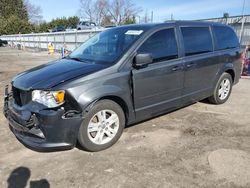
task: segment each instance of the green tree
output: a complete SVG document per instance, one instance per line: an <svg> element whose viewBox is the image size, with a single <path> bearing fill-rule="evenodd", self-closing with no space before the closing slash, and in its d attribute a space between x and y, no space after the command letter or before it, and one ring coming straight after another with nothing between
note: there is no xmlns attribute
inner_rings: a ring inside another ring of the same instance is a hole
<svg viewBox="0 0 250 188"><path fill-rule="evenodd" d="M135 24L136 23L135 16L131 17L128 17L125 21L124 23L125 25L130 24Z"/></svg>
<svg viewBox="0 0 250 188"><path fill-rule="evenodd" d="M223 14L223 18L228 18L229 17L229 13L228 12L224 12Z"/></svg>
<svg viewBox="0 0 250 188"><path fill-rule="evenodd" d="M9 34L26 33L31 32L34 28L28 21L28 15L27 10L24 4L23 0L0 0L0 35L3 34Z"/></svg>
<svg viewBox="0 0 250 188"><path fill-rule="evenodd" d="M14 15L11 15L9 18L4 21L3 20L3 24L1 24L0 31L1 34L9 34L26 33L31 33L34 28L30 23L24 20L18 19L20 18Z"/></svg>
<svg viewBox="0 0 250 188"><path fill-rule="evenodd" d="M0 35L5 34L7 34L5 30L6 26L7 28L7 23L6 19L5 19L2 17L0 17Z"/></svg>
<svg viewBox="0 0 250 188"><path fill-rule="evenodd" d="M50 29L47 23L45 22L41 23L40 22L40 26L39 24L37 32L48 32L49 28Z"/></svg>
<svg viewBox="0 0 250 188"><path fill-rule="evenodd" d="M28 15L27 10L24 4L23 0L0 0L0 17L7 19L11 16L15 15L16 16L20 19L23 20L28 21Z"/></svg>
<svg viewBox="0 0 250 188"><path fill-rule="evenodd" d="M52 19L52 21L48 22L49 23L44 22L39 25L39 27L38 31L41 32L47 32L49 29L53 29L54 27L61 26L67 27L70 26L74 26L78 24L80 20L79 19L77 16L72 16L74 17L67 17L69 18L64 17L60 18Z"/></svg>
<svg viewBox="0 0 250 188"><path fill-rule="evenodd" d="M72 16L74 17L69 17L67 23L68 21L68 26L73 26L78 24L80 20L77 16Z"/></svg>
<svg viewBox="0 0 250 188"><path fill-rule="evenodd" d="M107 26L114 25L114 22L113 24L111 16L105 15L107 16L104 16L101 22L101 26L105 26L103 27Z"/></svg>
<svg viewBox="0 0 250 188"><path fill-rule="evenodd" d="M40 8L33 5L27 0L0 0L0 35L7 34L5 35L12 34L36 32L46 32L50 29L52 29L57 26L63 26L65 27L77 25L79 22L79 18L76 16L65 18L67 17L58 18L54 19L50 22L46 23L47 22L42 22L39 24L40 21L34 21L34 19L41 18L40 12L41 12Z"/></svg>

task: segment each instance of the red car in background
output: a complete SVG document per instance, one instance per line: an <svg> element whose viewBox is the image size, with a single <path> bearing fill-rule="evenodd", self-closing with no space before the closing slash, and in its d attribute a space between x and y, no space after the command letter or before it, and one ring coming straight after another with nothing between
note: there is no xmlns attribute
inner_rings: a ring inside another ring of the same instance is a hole
<svg viewBox="0 0 250 188"><path fill-rule="evenodd" d="M242 75L245 76L250 75L250 45L246 46L246 47L243 54L242 69Z"/></svg>

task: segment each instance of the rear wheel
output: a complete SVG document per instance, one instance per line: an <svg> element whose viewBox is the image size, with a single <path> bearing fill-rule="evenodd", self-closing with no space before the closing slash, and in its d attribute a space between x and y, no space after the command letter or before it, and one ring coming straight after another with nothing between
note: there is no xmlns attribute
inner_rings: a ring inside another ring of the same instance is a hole
<svg viewBox="0 0 250 188"><path fill-rule="evenodd" d="M214 90L214 92L212 96L208 98L209 101L214 104L221 104L225 103L228 99L231 93L232 87L232 79L231 75L227 73L223 73L218 81Z"/></svg>
<svg viewBox="0 0 250 188"><path fill-rule="evenodd" d="M85 149L89 151L98 151L103 150L113 145L120 137L124 128L125 124L125 118L124 113L121 107L116 103L110 100L101 100L96 103L88 113L85 118L79 130L78 139L81 146Z"/></svg>

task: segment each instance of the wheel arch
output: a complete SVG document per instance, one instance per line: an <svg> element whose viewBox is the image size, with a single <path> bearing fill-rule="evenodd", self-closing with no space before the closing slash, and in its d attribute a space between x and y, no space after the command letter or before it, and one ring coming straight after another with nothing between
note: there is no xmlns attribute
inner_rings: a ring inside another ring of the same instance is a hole
<svg viewBox="0 0 250 188"><path fill-rule="evenodd" d="M130 117L129 110L127 103L126 104L125 100L118 96L114 95L105 95L100 97L99 97L94 100L86 106L83 113L87 113L98 101L105 100L110 100L118 104L122 109L124 113L126 124L128 123Z"/></svg>
<svg viewBox="0 0 250 188"><path fill-rule="evenodd" d="M236 73L236 68L233 63L226 63L221 67L220 67L216 75L216 79L213 81L215 81L214 84L215 86L223 73L228 73L232 78L232 80L233 84L234 84L237 78L235 77L237 76Z"/></svg>
<svg viewBox="0 0 250 188"><path fill-rule="evenodd" d="M126 123L127 123L129 116L129 110L127 105L125 101L120 97L113 95L109 95L101 97L98 99L94 101L96 102L102 100L106 100L104 99L110 100L118 104L122 109L124 113L125 117L125 119Z"/></svg>
<svg viewBox="0 0 250 188"><path fill-rule="evenodd" d="M234 83L235 79L235 73L233 69L228 69L224 71L226 72L224 73L226 73L230 74L232 78L232 82Z"/></svg>

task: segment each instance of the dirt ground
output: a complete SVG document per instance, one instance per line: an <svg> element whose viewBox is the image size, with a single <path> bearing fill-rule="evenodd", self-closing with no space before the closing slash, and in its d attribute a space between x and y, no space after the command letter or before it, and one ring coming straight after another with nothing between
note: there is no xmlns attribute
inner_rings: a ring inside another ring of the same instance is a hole
<svg viewBox="0 0 250 188"><path fill-rule="evenodd" d="M0 48L0 166L0 187L22 187L26 186L31 187L105 187L109 188L116 187L239 187L250 187L250 80L242 79L234 88L231 96L227 103L217 106L201 102L133 126L126 129L118 143L109 149L104 151L93 153L82 151L76 148L68 151L45 153L34 152L20 144L9 130L8 124L2 113L3 103L3 92L5 84L9 83L12 77L17 73L59 57L60 56L49 57L44 53L23 52L7 48Z"/></svg>

